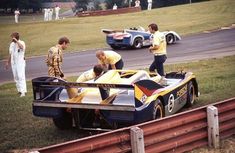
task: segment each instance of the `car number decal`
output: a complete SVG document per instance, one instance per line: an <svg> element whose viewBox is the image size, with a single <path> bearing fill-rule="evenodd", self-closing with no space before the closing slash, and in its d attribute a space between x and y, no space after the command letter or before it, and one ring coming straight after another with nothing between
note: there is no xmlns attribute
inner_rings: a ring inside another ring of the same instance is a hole
<svg viewBox="0 0 235 153"><path fill-rule="evenodd" d="M168 111L171 112L173 111L174 105L174 96L175 95L171 94L168 99Z"/></svg>

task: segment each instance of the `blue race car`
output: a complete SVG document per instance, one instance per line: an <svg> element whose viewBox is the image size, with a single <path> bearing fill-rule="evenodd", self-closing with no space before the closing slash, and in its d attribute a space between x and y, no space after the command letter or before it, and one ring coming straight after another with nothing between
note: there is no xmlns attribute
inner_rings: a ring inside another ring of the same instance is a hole
<svg viewBox="0 0 235 153"><path fill-rule="evenodd" d="M174 114L185 106L190 106L194 104L195 97L199 95L197 82L194 74L190 72L185 73L181 72L172 72L166 74L166 77L163 82L161 76L155 73L149 73L143 70L110 70L95 80L91 80L83 83L75 82L69 82L53 77L40 77L32 80L34 97L33 106L33 113L35 116L52 118L55 126L61 129L67 129L72 127L73 125L80 129L114 129L157 119Z"/></svg>
<svg viewBox="0 0 235 153"><path fill-rule="evenodd" d="M138 28L133 28L121 30L102 29L102 32L106 34L106 41L109 46L114 49L119 49L123 47L128 48L135 48L135 49L144 47L145 46L149 46L152 44L151 40L152 34L147 31L142 27L139 26ZM165 31L163 32L166 38L167 44L172 44L179 40L181 40L181 38L176 32L172 31Z"/></svg>

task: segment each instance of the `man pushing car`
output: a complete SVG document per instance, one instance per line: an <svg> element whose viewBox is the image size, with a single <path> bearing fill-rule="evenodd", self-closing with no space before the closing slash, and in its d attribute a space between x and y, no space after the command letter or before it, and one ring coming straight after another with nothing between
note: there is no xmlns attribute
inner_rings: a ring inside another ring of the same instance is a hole
<svg viewBox="0 0 235 153"><path fill-rule="evenodd" d="M101 64L110 70L111 69L122 69L124 65L121 55L113 51L100 51L102 50L96 52L96 56L98 60L99 64Z"/></svg>

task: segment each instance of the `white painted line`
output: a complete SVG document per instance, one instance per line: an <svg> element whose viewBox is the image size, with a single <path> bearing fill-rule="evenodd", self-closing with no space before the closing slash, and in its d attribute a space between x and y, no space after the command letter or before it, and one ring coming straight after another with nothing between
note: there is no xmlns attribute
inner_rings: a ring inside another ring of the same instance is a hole
<svg viewBox="0 0 235 153"><path fill-rule="evenodd" d="M231 27L221 27L221 30L226 30L231 29Z"/></svg>

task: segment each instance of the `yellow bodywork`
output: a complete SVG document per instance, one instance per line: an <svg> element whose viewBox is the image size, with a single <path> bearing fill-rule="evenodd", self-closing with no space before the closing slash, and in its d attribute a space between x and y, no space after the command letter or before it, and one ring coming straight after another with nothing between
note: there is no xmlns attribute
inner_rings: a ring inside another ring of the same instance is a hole
<svg viewBox="0 0 235 153"><path fill-rule="evenodd" d="M163 89L159 89L157 90L158 92L151 95L146 96L142 90L138 88L139 87L133 84L137 81L145 79L150 80L151 80L157 83L160 81L161 77L160 75L154 74L150 74L143 70L110 70L104 74L96 80L88 81L88 82L92 83L101 84L105 85L101 87L105 87L109 88L111 83L112 84L134 85L134 89L135 98L142 102L143 103L149 103L155 100L158 96L162 96L172 91L190 80L195 77L192 73L188 72L185 77L185 79L178 79L181 83L175 82L171 84L170 84ZM109 96L107 99L103 100L102 101L99 89L100 88L94 87L91 87L87 88L82 88L78 89L74 88L68 89L67 90L69 97L68 101L66 102L73 103L79 103L102 104L108 104L120 93L125 91L127 90L123 89L110 88Z"/></svg>
<svg viewBox="0 0 235 153"><path fill-rule="evenodd" d="M130 85L139 80L144 79L151 79L149 75L146 71L142 70L111 70L109 71L93 82L99 84L99 83L106 84L128 84ZM115 88L110 89L110 95L107 99L103 100L101 98L100 93L98 88L81 88L79 93L77 88L68 88L67 91L69 96L69 100L68 98L67 102L72 103L81 103L84 101L87 103L94 101L99 104L107 104L115 98L118 93L123 92L119 89L115 89ZM152 78L155 80L159 80L159 76L156 76ZM137 92L135 93L140 93L141 95L141 92ZM130 76L131 77L126 77L126 76Z"/></svg>

